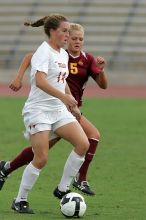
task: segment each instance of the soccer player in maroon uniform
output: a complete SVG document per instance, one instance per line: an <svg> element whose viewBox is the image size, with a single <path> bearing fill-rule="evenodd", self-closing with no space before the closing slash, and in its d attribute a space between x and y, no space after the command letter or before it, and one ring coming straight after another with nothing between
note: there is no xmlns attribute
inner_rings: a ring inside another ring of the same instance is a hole
<svg viewBox="0 0 146 220"><path fill-rule="evenodd" d="M70 34L67 51L69 55L69 75L67 79L68 84L70 88L72 94L78 102L78 107L82 106L82 98L85 86L90 76L93 78L100 88L105 89L107 88L107 78L104 72L105 60L101 57L97 57L95 61L94 57L90 54L82 51L84 40L84 30L82 26L78 24L72 23L70 29ZM85 161L80 169L78 175L74 181L73 186L81 191L86 194L91 195L95 195L95 191L92 191L87 180L87 172L90 164L95 154L98 144L100 138L100 134L96 127L82 114L80 119L80 123L86 134L88 138L90 145L88 152L86 154ZM0 164L0 187L1 189L8 174L20 167L27 164L32 161L33 157L32 147L27 147L13 160L9 162L1 161ZM24 74L30 63L31 58L33 54L29 54L25 56L25 57L21 65L17 75L15 79L11 82L10 87L13 91L17 91L21 88L22 84L22 79ZM51 141L50 146L51 148L60 138L58 137ZM41 25L39 24L31 24L34 25Z"/></svg>

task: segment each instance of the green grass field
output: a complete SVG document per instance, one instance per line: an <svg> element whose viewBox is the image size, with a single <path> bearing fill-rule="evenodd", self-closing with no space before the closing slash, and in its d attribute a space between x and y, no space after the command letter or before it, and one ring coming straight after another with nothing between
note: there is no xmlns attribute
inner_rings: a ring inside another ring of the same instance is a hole
<svg viewBox="0 0 146 220"><path fill-rule="evenodd" d="M88 177L89 181L96 193L96 197L90 197L84 196L87 204L87 211L83 219L88 220L146 220L146 105L145 100L115 99L107 99L85 99L83 113L99 128L101 135L100 147L90 167L90 171ZM48 164L41 173L40 178L31 192L29 196L29 201L36 214L30 216L13 213L10 208L13 199L17 194L23 168L13 173L8 179L2 191L0 191L0 220L48 220L60 220L66 218L60 213L59 206L59 200L53 197L52 192L58 183L62 174L63 167L68 154L71 150L71 145L62 140L50 151ZM23 138L22 132L24 128L21 113L25 98L0 98L0 159L6 160L10 160L22 149L30 144Z"/></svg>

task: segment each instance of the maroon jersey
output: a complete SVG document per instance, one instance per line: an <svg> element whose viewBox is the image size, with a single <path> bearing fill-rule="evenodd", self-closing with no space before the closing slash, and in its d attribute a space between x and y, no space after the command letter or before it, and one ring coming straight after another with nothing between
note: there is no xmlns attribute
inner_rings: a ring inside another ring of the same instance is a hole
<svg viewBox="0 0 146 220"><path fill-rule="evenodd" d="M78 107L82 105L82 98L84 89L89 77L91 76L93 79L102 71L98 68L97 68L95 59L94 58L91 54L83 52L81 52L79 56L75 58L73 57L69 54L69 75L66 80L69 86L72 94L78 103Z"/></svg>

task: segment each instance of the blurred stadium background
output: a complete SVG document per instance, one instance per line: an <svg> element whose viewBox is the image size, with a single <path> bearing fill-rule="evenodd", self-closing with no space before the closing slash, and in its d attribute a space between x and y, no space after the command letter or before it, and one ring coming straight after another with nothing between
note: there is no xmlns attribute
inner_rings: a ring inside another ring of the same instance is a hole
<svg viewBox="0 0 146 220"><path fill-rule="evenodd" d="M71 22L77 22L81 24L85 27L85 50L91 53L95 56L100 55L106 58L108 64L106 70L109 74L110 85L122 85L129 86L133 85L144 86L146 85L146 1L144 0L63 0L27 0L23 1L17 0L0 0L0 79L0 84L9 82L17 72L20 62L25 54L28 52L35 51L39 44L46 38L42 28L28 28L23 25L24 21L29 20L35 20L51 13L62 13L68 17ZM26 77L26 84L28 81L28 77Z"/></svg>

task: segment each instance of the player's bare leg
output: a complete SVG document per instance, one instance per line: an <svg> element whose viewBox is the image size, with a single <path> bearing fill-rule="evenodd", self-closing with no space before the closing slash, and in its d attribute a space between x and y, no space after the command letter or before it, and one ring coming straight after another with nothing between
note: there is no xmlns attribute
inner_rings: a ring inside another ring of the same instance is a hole
<svg viewBox="0 0 146 220"><path fill-rule="evenodd" d="M86 135L81 127L78 122L73 122L68 124L67 124L57 129L56 130L57 135L70 142L74 147L74 149L70 154L65 164L63 174L60 183L59 183L57 188L54 191L54 196L60 199L64 196L64 193L68 193L69 192L69 188L73 180L77 174L81 166L84 161L84 157L88 149L89 145L89 143Z"/></svg>
<svg viewBox="0 0 146 220"><path fill-rule="evenodd" d="M49 148L48 149L49 138L49 130L44 130L46 131L41 131L31 135L30 138L31 144L33 147L34 156L32 161L28 164L24 170L21 181L18 193L16 198L13 202L11 208L18 213L21 213L34 214L33 210L29 207L29 204L27 200L28 195L30 191L35 184L38 178L42 168L46 165L48 158L48 154ZM25 206L24 204L25 202Z"/></svg>
<svg viewBox="0 0 146 220"><path fill-rule="evenodd" d="M21 167L30 163L33 159L34 153L33 155L32 147L30 146L22 150L22 152L16 156L13 160L9 161L0 161L0 190L2 190L4 184L9 174ZM61 139L58 137L49 141L49 148L51 148Z"/></svg>
<svg viewBox="0 0 146 220"><path fill-rule="evenodd" d="M86 119L84 115L81 118L80 123L88 138L89 142L89 148L85 156L85 160L80 169L78 174L75 179L73 183L73 187L74 187L84 193L88 195L93 196L95 195L95 193L91 188L88 181L87 180L87 175L90 164L92 161L94 157L98 144L100 136L99 132L93 124Z"/></svg>

